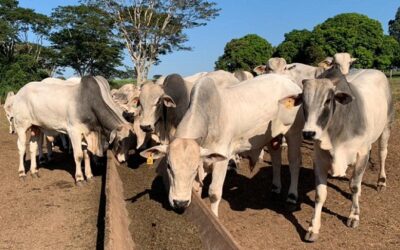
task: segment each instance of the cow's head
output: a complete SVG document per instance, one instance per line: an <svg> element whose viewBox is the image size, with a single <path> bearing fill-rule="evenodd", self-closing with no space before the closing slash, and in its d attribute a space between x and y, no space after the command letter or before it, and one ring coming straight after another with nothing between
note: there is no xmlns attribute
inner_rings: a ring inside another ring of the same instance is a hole
<svg viewBox="0 0 400 250"><path fill-rule="evenodd" d="M139 96L139 102L141 107L140 122L140 128L145 132L150 132L154 131L155 125L162 117L162 109L164 104L167 107L176 107L175 103L172 98L168 95L164 93L163 86L149 82L142 85L141 92Z"/></svg>
<svg viewBox="0 0 400 250"><path fill-rule="evenodd" d="M305 114L306 123L303 129L303 137L306 139L312 139L319 140L324 132L327 128L335 111L336 105L347 105L355 98L349 93L337 90L336 83L328 79L309 79L303 81L303 103Z"/></svg>
<svg viewBox="0 0 400 250"><path fill-rule="evenodd" d="M217 161L225 160L226 157L215 152L200 147L196 141L192 139L185 139L177 138L172 141L170 145L160 145L141 152L141 155L146 158L151 156L156 159L167 155L167 169L170 187L169 188L169 203L176 211L182 211L190 205L193 184L200 167L203 167L203 163L209 165Z"/></svg>
<svg viewBox="0 0 400 250"><path fill-rule="evenodd" d="M127 159L129 150L133 147L134 141L134 133L130 125L128 124L124 124L111 131L110 135L109 144L110 144L114 145L112 147L115 155L117 156L117 160L120 162L125 162Z"/></svg>
<svg viewBox="0 0 400 250"><path fill-rule="evenodd" d="M336 53L333 58L333 67L334 67L340 70L344 75L348 74L352 63L353 63L357 60L356 58L352 58L350 54L348 53Z"/></svg>
<svg viewBox="0 0 400 250"><path fill-rule="evenodd" d="M12 108L14 97L15 97L14 92L10 91L12 92L8 92L4 105L4 109L5 111L6 117L9 123L9 133L11 134L15 133L13 117Z"/></svg>

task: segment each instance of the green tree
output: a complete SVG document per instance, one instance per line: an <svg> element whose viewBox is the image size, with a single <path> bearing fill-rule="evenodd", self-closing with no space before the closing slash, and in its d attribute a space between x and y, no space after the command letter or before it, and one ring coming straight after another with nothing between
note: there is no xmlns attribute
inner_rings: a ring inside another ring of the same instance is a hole
<svg viewBox="0 0 400 250"><path fill-rule="evenodd" d="M338 52L348 52L358 59L355 65L357 67L366 68L370 68L374 66L374 55L378 55L379 50L382 46L384 35L382 27L378 21L371 19L367 16L355 13L344 13L328 19L324 22L314 28L311 40L311 46L319 46L323 52L322 56L331 56ZM314 61L316 64L318 61Z"/></svg>
<svg viewBox="0 0 400 250"><path fill-rule="evenodd" d="M400 42L400 6L397 11L394 19L389 21L389 35L396 39L399 44ZM394 52L394 55L392 59L393 63L392 62L393 66L395 66L400 67L400 48L398 48L398 50Z"/></svg>
<svg viewBox="0 0 400 250"><path fill-rule="evenodd" d="M62 6L55 9L52 15L56 30L51 34L50 39L53 44L53 48L59 51L58 65L64 67L72 67L81 77L87 74L98 75L102 75L106 77L111 77L119 71L115 68L121 65L123 45L115 39L113 32L113 20L104 11L94 6L80 5L78 6Z"/></svg>
<svg viewBox="0 0 400 250"><path fill-rule="evenodd" d="M184 44L189 40L184 30L205 25L209 21L218 15L219 9L215 8L215 3L204 0L130 0L86 0L86 2L100 6L113 18L122 38L124 39L127 50L134 64L136 77L139 84L146 80L151 66L159 62L159 56L170 53L176 50L190 50L191 48Z"/></svg>
<svg viewBox="0 0 400 250"><path fill-rule="evenodd" d="M226 70L232 72L239 69L250 71L256 66L261 64L265 64L271 56L273 52L273 48L269 42L263 38L254 34L250 34L238 39L233 39L227 43L224 49L224 54L218 58L218 59L215 63L215 69L221 69Z"/></svg>
<svg viewBox="0 0 400 250"><path fill-rule="evenodd" d="M397 10L396 14L394 19L389 21L389 34L395 38L399 43L400 41L400 6Z"/></svg>
<svg viewBox="0 0 400 250"><path fill-rule="evenodd" d="M52 60L57 56L49 56L55 51L45 48L42 44L43 39L47 36L52 24L51 19L44 15L36 13L31 9L23 8L19 7L19 2L15 0L0 0L0 96L4 96L7 91L15 91L30 81L39 80L50 75L54 64Z"/></svg>
<svg viewBox="0 0 400 250"><path fill-rule="evenodd" d="M310 46L310 41L312 34L310 31L304 29L302 30L294 30L290 32L285 34L285 39L276 49L273 55L275 57L281 57L285 58L288 63L297 62L303 63L307 63L306 49Z"/></svg>

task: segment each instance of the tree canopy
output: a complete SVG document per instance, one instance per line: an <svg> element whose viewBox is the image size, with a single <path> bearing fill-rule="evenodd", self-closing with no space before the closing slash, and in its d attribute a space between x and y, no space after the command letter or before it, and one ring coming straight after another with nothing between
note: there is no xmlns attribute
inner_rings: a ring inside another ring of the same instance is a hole
<svg viewBox="0 0 400 250"><path fill-rule="evenodd" d="M271 57L273 52L273 48L271 44L266 40L257 35L253 34L250 34L238 39L233 39L227 43L224 49L224 54L218 58L218 59L215 63L215 68L233 72L240 69L250 71L256 66L261 64L265 64L267 60Z"/></svg>
<svg viewBox="0 0 400 250"><path fill-rule="evenodd" d="M397 40L398 43L400 43L400 7L399 7L396 12L395 17L394 19L389 21L389 33L393 38ZM397 53L394 53L393 58L393 64L398 67L400 67L400 49L397 49ZM394 45L392 41L391 43L393 45Z"/></svg>
<svg viewBox="0 0 400 250"><path fill-rule="evenodd" d="M87 3L103 7L115 21L117 27L121 37L124 39L126 47L134 64L136 76L139 83L143 82L147 77L150 67L160 61L159 56L165 54L170 53L175 50L188 50L192 49L185 44L188 40L187 35L183 32L187 29L205 25L209 21L218 15L219 9L215 8L215 3L204 0L127 0L86 0Z"/></svg>
<svg viewBox="0 0 400 250"><path fill-rule="evenodd" d="M77 6L63 6L56 8L52 14L55 31L50 35L50 40L53 44L53 48L59 52L58 65L64 67L72 67L81 77L87 74L98 75L102 75L108 78L118 73L116 67L121 65L123 45L115 39L113 32L114 23L107 13L94 6L79 5Z"/></svg>
<svg viewBox="0 0 400 250"><path fill-rule="evenodd" d="M278 45L274 53L273 57L281 57L285 58L288 63L297 62L305 62L305 58L307 58L306 54L306 50L310 45L310 40L313 33L309 31L304 29L302 30L294 30L290 32L285 34L285 39L282 43Z"/></svg>
<svg viewBox="0 0 400 250"><path fill-rule="evenodd" d="M355 13L345 13L330 18L315 27L312 31L302 30L294 30L284 35L285 39L277 48L274 56L284 57L289 62L299 62L311 64L316 64L325 58L339 52L348 52L358 59L354 65L361 68L368 68L389 69L394 63L398 46L397 42L384 34L381 24L377 21L363 15Z"/></svg>
<svg viewBox="0 0 400 250"><path fill-rule="evenodd" d="M28 82L35 80L39 80L49 75L53 69L51 61L54 57L54 51L46 48L42 45L43 38L46 37L51 27L51 19L44 15L35 12L31 9L23 8L19 7L19 2L15 0L0 0L0 96L4 96L6 92L18 89ZM33 34L33 36L29 37L29 34Z"/></svg>

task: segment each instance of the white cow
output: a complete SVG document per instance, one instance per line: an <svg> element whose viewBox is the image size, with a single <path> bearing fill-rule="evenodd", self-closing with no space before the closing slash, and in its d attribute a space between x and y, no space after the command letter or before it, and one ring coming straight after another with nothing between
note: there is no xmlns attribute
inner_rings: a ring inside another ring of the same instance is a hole
<svg viewBox="0 0 400 250"><path fill-rule="evenodd" d="M344 176L349 165L354 168L350 183L350 189L352 193L352 204L349 217L346 225L353 228L359 226L360 212L359 197L361 193L361 183L363 174L367 165L372 143L379 139L380 157L381 163L380 176L378 180L378 189L386 185L385 162L390 131L390 126L393 120L393 109L391 93L387 78L382 72L375 70L364 70L349 82L346 79L338 69L333 69L324 74L322 79L304 80L304 107L306 111L306 121L303 131L304 138L314 140L314 167L316 187L315 209L311 224L305 239L309 241L317 240L321 224L321 211L327 196L327 176L329 171L335 176Z"/></svg>
<svg viewBox="0 0 400 250"><path fill-rule="evenodd" d="M260 65L253 69L258 75L268 73L276 73L285 75L289 77L301 87L302 87L302 80L307 79L312 79L316 78L326 71L327 67L324 66L320 67L316 67L300 63L287 64L285 58L270 58L267 63L267 65Z"/></svg>
<svg viewBox="0 0 400 250"><path fill-rule="evenodd" d="M336 53L333 57L333 67L338 68L341 72L341 73L345 75L349 74L350 67L352 63L353 63L357 60L356 58L352 58L350 54L348 53Z"/></svg>
<svg viewBox="0 0 400 250"><path fill-rule="evenodd" d="M103 77L84 77L80 84L61 84L42 82L41 83L35 82L29 83L20 89L14 100L13 109L15 124L15 128L18 135L18 145L20 161L19 164L19 177L26 177L24 166L24 157L26 141L26 131L30 128L39 128L49 136L59 133L68 134L71 140L76 167L75 177L77 184L81 183L84 179L81 168L81 162L83 155L81 144L83 139L88 137L90 133L100 131L106 134L110 139L110 143L114 142L114 150L119 161L124 161L130 146L130 142L129 138L133 135L130 125L126 122L122 116L122 112L113 102L110 95L108 82ZM30 169L32 175L37 175L36 154L38 146L38 133L34 133L30 141L31 164Z"/></svg>
<svg viewBox="0 0 400 250"><path fill-rule="evenodd" d="M250 73L250 72L242 70L238 70L233 73L233 74L240 82L243 81L248 80L254 78L253 74Z"/></svg>
<svg viewBox="0 0 400 250"><path fill-rule="evenodd" d="M190 106L178 127L173 141L168 145L162 145L151 148L142 152L142 156L146 157L150 155L156 159L167 155L169 181L170 179L169 202L174 209L184 209L190 204L192 188L196 175L203 171L203 161L206 168L212 171L212 180L209 191L212 212L218 216L218 208L222 195L222 189L227 169L228 160L237 154L251 151L253 156L257 158L262 148L276 136L287 131L292 124L299 107L296 101L299 97L301 90L296 84L286 77L275 74L268 74L224 88L218 88L211 78L203 78L195 85L191 93Z"/></svg>
<svg viewBox="0 0 400 250"><path fill-rule="evenodd" d="M129 114L134 116L138 111L137 110L137 104L140 93L140 90L136 85L132 84L126 84L122 86L117 90L112 92L112 97L115 103L119 105L122 110Z"/></svg>

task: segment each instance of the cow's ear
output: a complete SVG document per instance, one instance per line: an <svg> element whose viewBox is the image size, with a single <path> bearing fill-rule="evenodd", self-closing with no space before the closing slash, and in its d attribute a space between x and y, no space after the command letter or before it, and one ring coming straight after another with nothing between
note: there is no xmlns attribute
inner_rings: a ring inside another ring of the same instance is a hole
<svg viewBox="0 0 400 250"><path fill-rule="evenodd" d="M140 101L139 97L135 97L136 98L133 98L132 103L136 108L139 104L140 106Z"/></svg>
<svg viewBox="0 0 400 250"><path fill-rule="evenodd" d="M166 107L170 107L175 108L176 106L175 102L173 100L169 95L165 94L164 94L162 98L163 98L163 102Z"/></svg>
<svg viewBox="0 0 400 250"><path fill-rule="evenodd" d="M278 102L287 108L291 108L299 105L302 104L302 94L300 94L296 96L290 96L282 99Z"/></svg>
<svg viewBox="0 0 400 250"><path fill-rule="evenodd" d="M8 93L6 97L8 98L9 97L14 96L14 92L12 91L8 92Z"/></svg>
<svg viewBox="0 0 400 250"><path fill-rule="evenodd" d="M335 95L335 100L343 105L345 105L351 102L354 98L353 96L347 93L343 92L336 92Z"/></svg>
<svg viewBox="0 0 400 250"><path fill-rule="evenodd" d="M117 130L115 129L111 131L110 135L109 144L112 144L115 139L117 134Z"/></svg>
<svg viewBox="0 0 400 250"><path fill-rule="evenodd" d="M261 75L266 73L266 65L258 65L260 66L256 66L253 70L257 75Z"/></svg>
<svg viewBox="0 0 400 250"><path fill-rule="evenodd" d="M211 150L203 148L200 148L200 155L203 161L204 162L208 165L209 165L216 162L220 161L227 160L227 157Z"/></svg>
<svg viewBox="0 0 400 250"><path fill-rule="evenodd" d="M351 58L350 63L354 63L357 59L358 58Z"/></svg>
<svg viewBox="0 0 400 250"><path fill-rule="evenodd" d="M140 153L141 156L145 158L147 158L151 157L154 159L158 159L165 156L167 152L168 145L159 145L148 149L141 152Z"/></svg>

